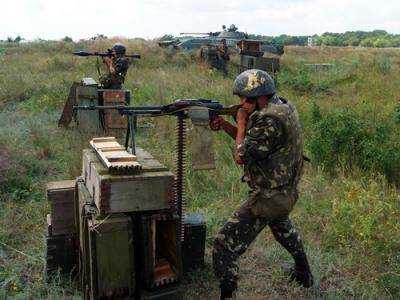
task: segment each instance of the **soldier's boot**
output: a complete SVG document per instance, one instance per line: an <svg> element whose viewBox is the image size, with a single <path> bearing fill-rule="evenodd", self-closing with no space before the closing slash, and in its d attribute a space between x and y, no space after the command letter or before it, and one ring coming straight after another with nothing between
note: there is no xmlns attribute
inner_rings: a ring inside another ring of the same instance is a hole
<svg viewBox="0 0 400 300"><path fill-rule="evenodd" d="M313 276L309 266L308 261L305 255L304 256L296 258L295 261L295 265L283 264L282 266L286 275L290 278L290 282L295 281L300 285L306 288L309 288L313 286Z"/></svg>
<svg viewBox="0 0 400 300"><path fill-rule="evenodd" d="M234 293L237 287L236 288L236 284L222 281L220 284L220 300L231 299L233 299Z"/></svg>

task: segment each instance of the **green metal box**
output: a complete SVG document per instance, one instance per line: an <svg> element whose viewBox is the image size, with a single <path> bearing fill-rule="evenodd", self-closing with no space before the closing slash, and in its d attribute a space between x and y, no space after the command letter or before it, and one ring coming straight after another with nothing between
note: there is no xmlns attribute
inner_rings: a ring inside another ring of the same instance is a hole
<svg viewBox="0 0 400 300"><path fill-rule="evenodd" d="M99 105L98 92L98 85L93 79L89 78L84 78L81 82L81 84L76 87L76 99L75 103L79 106L88 106ZM102 133L102 129L98 110L76 110L76 120L80 131L85 132L96 134L96 135Z"/></svg>
<svg viewBox="0 0 400 300"><path fill-rule="evenodd" d="M114 297L132 296L135 289L135 277L134 258L132 226L131 218L122 214L107 215L104 219L94 219L88 220L89 240L90 272L90 286L91 286L90 299L96 299L106 297Z"/></svg>

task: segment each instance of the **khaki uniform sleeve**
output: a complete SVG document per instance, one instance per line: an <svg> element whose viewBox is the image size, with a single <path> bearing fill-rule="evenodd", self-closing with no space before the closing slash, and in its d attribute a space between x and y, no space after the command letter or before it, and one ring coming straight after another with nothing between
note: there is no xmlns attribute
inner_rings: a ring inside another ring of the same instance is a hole
<svg viewBox="0 0 400 300"><path fill-rule="evenodd" d="M243 142L239 147L239 152L245 162L252 161L262 160L266 159L273 153L278 150L283 144L284 135L284 131L281 122L273 118L266 116L261 116L254 122L254 126L253 126L247 130L245 138Z"/></svg>

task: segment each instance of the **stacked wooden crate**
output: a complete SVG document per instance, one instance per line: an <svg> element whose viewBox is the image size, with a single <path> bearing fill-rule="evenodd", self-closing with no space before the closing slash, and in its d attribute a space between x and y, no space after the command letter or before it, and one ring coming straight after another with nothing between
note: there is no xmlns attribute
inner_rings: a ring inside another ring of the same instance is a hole
<svg viewBox="0 0 400 300"><path fill-rule="evenodd" d="M180 299L178 285L180 280L182 269L178 231L178 218L174 215L173 196L174 176L168 169L157 161L148 153L138 147L136 154L136 161L142 166L134 170L129 174L111 174L98 151L86 148L83 152L82 181L78 185L78 205L80 245L80 273L82 277L81 281L87 298L94 299L104 297L138 297L144 299Z"/></svg>
<svg viewBox="0 0 400 300"><path fill-rule="evenodd" d="M138 148L135 156L127 153L111 138L104 138L92 141L92 149L83 149L82 175L75 180L62 181L49 183L47 187L47 195L52 212L47 217L48 228L47 247L47 273L50 279L54 274L78 275L85 299L120 298L151 299L181 299L179 285L182 274L181 249L179 234L179 219L176 214L174 199L174 175L147 152ZM123 164L140 165L136 168L112 168L112 164ZM123 160L115 159L122 154ZM118 170L123 170L122 174L118 174Z"/></svg>
<svg viewBox="0 0 400 300"><path fill-rule="evenodd" d="M127 126L127 119L125 116L121 116L117 110L104 110L102 113L103 119L104 133L107 135L115 136L120 136L124 134L126 130ZM111 90L105 89L103 90L99 90L99 94L100 100L104 106L119 106L128 105L130 101L130 92L127 90Z"/></svg>
<svg viewBox="0 0 400 300"><path fill-rule="evenodd" d="M75 180L67 180L65 181L51 182L47 184L47 198L50 204L51 214L47 215L48 234L46 238L47 247L46 260L46 272L49 280L52 276L60 274L74 277L77 273L78 260L77 245L77 233L75 225L75 209L74 205L75 191Z"/></svg>

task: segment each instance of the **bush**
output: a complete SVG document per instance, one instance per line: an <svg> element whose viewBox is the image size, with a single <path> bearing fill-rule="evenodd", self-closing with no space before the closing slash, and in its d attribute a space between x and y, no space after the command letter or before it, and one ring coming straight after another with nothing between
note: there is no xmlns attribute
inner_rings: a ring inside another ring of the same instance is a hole
<svg viewBox="0 0 400 300"><path fill-rule="evenodd" d="M396 132L398 132L395 121L388 120L380 123L369 120L373 118L365 118L360 114L351 109L335 109L323 116L318 108L315 104L312 113L312 123L313 131L309 144L309 149L315 163L322 164L328 172L333 174L337 172L337 168L343 167L347 170L359 169L366 172L370 172L377 171L386 176L389 181L398 184L400 181L397 175L400 170L400 145L397 141Z"/></svg>
<svg viewBox="0 0 400 300"><path fill-rule="evenodd" d="M313 84L310 77L308 70L306 70L304 66L300 67L295 69L296 70L288 69L283 69L278 75L278 80L279 84L282 84L287 85L295 91L297 92L301 92L302 93L311 91L313 88Z"/></svg>

